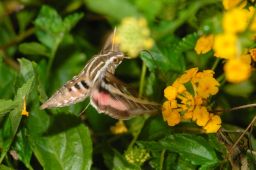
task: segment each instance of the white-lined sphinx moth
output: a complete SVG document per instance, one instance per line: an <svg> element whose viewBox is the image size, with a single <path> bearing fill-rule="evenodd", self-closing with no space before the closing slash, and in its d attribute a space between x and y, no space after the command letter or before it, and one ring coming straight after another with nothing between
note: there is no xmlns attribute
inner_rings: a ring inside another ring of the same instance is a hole
<svg viewBox="0 0 256 170"><path fill-rule="evenodd" d="M125 57L123 53L119 50L117 45L114 45L112 41L107 41L107 43L100 54L93 57L89 61L83 69L79 75L73 77L73 79L69 81L55 93L46 102L41 105L41 109L56 107L62 107L77 103L83 101L86 97L90 96L90 102L99 113L105 113L110 116L117 119L128 119L134 116L146 113L155 113L160 109L160 105L156 103L144 100L137 98L130 93L127 89L126 85L116 78L114 75L116 67L120 64ZM110 46L112 50L108 50Z"/></svg>

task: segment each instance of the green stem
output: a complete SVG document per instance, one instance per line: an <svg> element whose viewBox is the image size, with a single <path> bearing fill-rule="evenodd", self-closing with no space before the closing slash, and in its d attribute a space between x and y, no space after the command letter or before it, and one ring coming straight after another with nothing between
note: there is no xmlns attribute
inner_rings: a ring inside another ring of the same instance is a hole
<svg viewBox="0 0 256 170"><path fill-rule="evenodd" d="M140 133L141 133L142 128L143 128L146 121L149 117L150 116L146 115L143 117L143 119L141 123L139 128L138 126L138 130L135 134L134 132L133 138L129 145L127 150L128 150L132 149L133 145L134 145L138 138Z"/></svg>
<svg viewBox="0 0 256 170"><path fill-rule="evenodd" d="M17 36L16 37L6 44L0 46L0 50L4 50L9 47L14 45L20 42L31 35L35 32L35 28L31 28L29 29L24 32L23 32Z"/></svg>
<svg viewBox="0 0 256 170"><path fill-rule="evenodd" d="M145 80L146 72L147 68L145 63L143 60L142 69L140 80L139 93L139 97L142 97L143 93Z"/></svg>
<svg viewBox="0 0 256 170"><path fill-rule="evenodd" d="M162 150L160 158L160 166L159 164L160 168L158 169L162 170L163 168L164 161L164 157L166 150L164 150L166 149Z"/></svg>
<svg viewBox="0 0 256 170"><path fill-rule="evenodd" d="M211 69L212 70L214 71L218 65L221 59L219 58L217 58L214 63Z"/></svg>

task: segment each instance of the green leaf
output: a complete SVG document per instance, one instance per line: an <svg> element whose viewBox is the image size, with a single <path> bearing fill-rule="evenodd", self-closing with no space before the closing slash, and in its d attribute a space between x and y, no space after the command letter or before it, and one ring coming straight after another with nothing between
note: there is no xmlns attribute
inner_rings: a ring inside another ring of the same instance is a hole
<svg viewBox="0 0 256 170"><path fill-rule="evenodd" d="M36 77L35 71L33 65L34 64L30 61L24 58L20 58L22 59L18 59L18 60L20 64L20 72L23 77L25 80L29 80L32 77Z"/></svg>
<svg viewBox="0 0 256 170"><path fill-rule="evenodd" d="M36 55L49 56L49 52L46 47L39 43L35 42L32 42L28 43L23 43L19 45L19 51L24 54L27 55Z"/></svg>
<svg viewBox="0 0 256 170"><path fill-rule="evenodd" d="M6 165L1 164L0 167L1 170L15 170L13 168L5 166Z"/></svg>
<svg viewBox="0 0 256 170"><path fill-rule="evenodd" d="M19 160L23 162L28 169L33 169L30 164L31 157L32 155L32 151L29 144L28 139L29 134L28 134L26 129L22 129L16 136L16 139L14 144L13 145L13 149L17 152Z"/></svg>
<svg viewBox="0 0 256 170"><path fill-rule="evenodd" d="M0 94L1 98L12 98L14 94L15 90L15 88L14 87L17 75L15 71L9 67L4 64L6 63L3 63L3 57L0 56L0 88Z"/></svg>
<svg viewBox="0 0 256 170"><path fill-rule="evenodd" d="M111 18L116 20L120 20L125 17L132 16L138 16L139 14L134 6L127 0L84 0L85 3L87 7L93 11L107 16Z"/></svg>
<svg viewBox="0 0 256 170"><path fill-rule="evenodd" d="M142 11L148 20L153 20L158 13L160 12L162 5L163 1L159 1L143 0L136 0L135 3L137 7L138 7L140 11Z"/></svg>
<svg viewBox="0 0 256 170"><path fill-rule="evenodd" d="M66 33L81 19L83 15L81 14L75 14L67 16L64 20L64 22L61 17L62 16L59 16L56 10L48 6L43 6L40 11L34 23L37 29L36 32L37 37L41 43L48 47L51 51L54 54L58 46L62 40L65 34Z"/></svg>
<svg viewBox="0 0 256 170"><path fill-rule="evenodd" d="M114 150L115 156L114 154L113 164L113 168L111 169L116 170L124 170L122 169L131 170L140 170L140 167L136 166L137 165L132 165L129 163L127 161L119 152Z"/></svg>
<svg viewBox="0 0 256 170"><path fill-rule="evenodd" d="M65 27L65 31L67 32L71 30L83 16L83 14L81 13L75 13L70 15L69 15L65 17L63 23Z"/></svg>
<svg viewBox="0 0 256 170"><path fill-rule="evenodd" d="M176 47L175 50L177 53L181 53L189 50L194 50L195 45L198 38L198 34L197 33L194 33L190 34L183 38L179 42Z"/></svg>
<svg viewBox="0 0 256 170"><path fill-rule="evenodd" d="M180 155L186 159L186 160L191 161L192 164L197 165L212 164L218 162L218 160L216 154L214 150L208 143L205 139L199 136L182 134L178 134L174 135L170 135L164 139L160 140L160 144L167 149L171 151L179 153Z"/></svg>
<svg viewBox="0 0 256 170"><path fill-rule="evenodd" d="M224 87L224 91L229 94L235 96L248 97L254 90L255 89L253 84L249 81L244 81L244 82L236 84L229 84Z"/></svg>
<svg viewBox="0 0 256 170"><path fill-rule="evenodd" d="M49 136L44 136L40 137L32 136L30 138L30 142L32 146L32 149L36 157L44 169L65 169L88 170L91 168L92 162L91 158L92 154L92 142L90 138L90 133L88 128L81 124L77 126L70 129L67 129L61 133L53 134Z"/></svg>
<svg viewBox="0 0 256 170"><path fill-rule="evenodd" d="M5 113L13 109L17 106L17 102L15 102L11 100L4 100L0 99L0 115Z"/></svg>

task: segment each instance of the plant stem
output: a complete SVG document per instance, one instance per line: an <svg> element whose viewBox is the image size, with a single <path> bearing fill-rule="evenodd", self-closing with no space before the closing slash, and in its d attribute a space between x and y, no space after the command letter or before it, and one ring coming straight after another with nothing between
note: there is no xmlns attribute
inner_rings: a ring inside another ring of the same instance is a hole
<svg viewBox="0 0 256 170"><path fill-rule="evenodd" d="M164 161L164 157L166 150L164 150L166 149L162 150L160 158L160 162L159 169L162 170L163 168Z"/></svg>
<svg viewBox="0 0 256 170"><path fill-rule="evenodd" d="M0 46L0 50L4 50L9 47L14 45L20 42L34 33L35 29L36 28L31 28L29 29L24 32L23 32L17 36L9 42L6 44Z"/></svg>
<svg viewBox="0 0 256 170"><path fill-rule="evenodd" d="M211 70L213 70L214 71L218 65L220 61L220 58L217 58L214 63L212 67L211 66Z"/></svg>
<svg viewBox="0 0 256 170"><path fill-rule="evenodd" d="M142 69L140 80L139 93L139 97L142 97L143 93L145 80L146 72L147 68L145 63L143 60Z"/></svg>

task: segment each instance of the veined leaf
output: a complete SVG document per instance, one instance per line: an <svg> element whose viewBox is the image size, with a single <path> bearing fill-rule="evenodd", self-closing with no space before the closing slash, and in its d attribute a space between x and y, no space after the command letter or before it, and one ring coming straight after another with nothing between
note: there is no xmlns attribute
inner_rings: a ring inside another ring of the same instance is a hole
<svg viewBox="0 0 256 170"><path fill-rule="evenodd" d="M40 137L30 136L30 142L32 146L32 149L35 155L44 169L56 169L67 170L71 169L82 170L88 170L91 168L92 162L91 158L92 154L92 143L90 138L90 134L88 128L81 124L76 127L64 131L60 133L49 136Z"/></svg>
<svg viewBox="0 0 256 170"><path fill-rule="evenodd" d="M160 140L160 144L166 148L168 150L179 153L180 155L193 164L198 165L210 164L217 163L218 159L214 150L203 137L191 135L181 134L177 134L175 135L171 135L162 140Z"/></svg>

